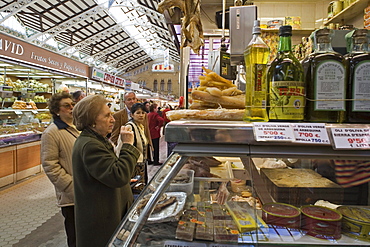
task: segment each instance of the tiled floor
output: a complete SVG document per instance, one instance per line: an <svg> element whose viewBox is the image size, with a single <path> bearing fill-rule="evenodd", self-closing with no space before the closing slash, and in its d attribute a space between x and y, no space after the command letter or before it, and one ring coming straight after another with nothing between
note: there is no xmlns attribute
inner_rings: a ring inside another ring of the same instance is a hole
<svg viewBox="0 0 370 247"><path fill-rule="evenodd" d="M60 209L56 205L55 191L53 186L44 173L33 176L17 184L0 189L0 247L67 247L66 238L63 222L64 218L61 214ZM149 164L148 171L149 180L155 174L159 167L150 165ZM165 143L161 142L160 151L161 163L165 158L165 154L166 150Z"/></svg>

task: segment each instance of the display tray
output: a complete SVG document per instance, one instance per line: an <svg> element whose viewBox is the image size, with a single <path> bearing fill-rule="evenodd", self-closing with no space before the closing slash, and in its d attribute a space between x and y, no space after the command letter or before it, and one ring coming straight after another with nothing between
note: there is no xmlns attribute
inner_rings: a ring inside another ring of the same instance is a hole
<svg viewBox="0 0 370 247"><path fill-rule="evenodd" d="M219 177L194 177L194 180L197 181L203 181L222 182L227 182L233 179L234 178L230 162L223 162L222 164L216 167L210 167L210 173L214 174L215 175ZM217 157L213 157L218 160L220 159Z"/></svg>
<svg viewBox="0 0 370 247"><path fill-rule="evenodd" d="M16 133L0 135L0 147L2 147L12 145L25 143L29 142L36 141L40 140L41 136L41 133L36 133L32 131L28 131L26 132Z"/></svg>
<svg viewBox="0 0 370 247"><path fill-rule="evenodd" d="M149 217L147 221L148 223L152 222L155 223L172 221L177 220L179 215L182 211L185 205L186 200L187 196L185 192L167 192L165 193L168 197L175 196L177 199L177 201L171 205L156 213L152 213ZM129 217L129 220L133 222L137 221L139 217L138 211L135 209L134 213Z"/></svg>

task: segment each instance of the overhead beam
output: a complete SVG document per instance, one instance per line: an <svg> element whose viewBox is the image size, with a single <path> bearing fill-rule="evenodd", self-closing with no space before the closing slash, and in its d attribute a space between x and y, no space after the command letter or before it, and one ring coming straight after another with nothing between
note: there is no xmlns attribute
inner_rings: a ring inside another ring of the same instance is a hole
<svg viewBox="0 0 370 247"><path fill-rule="evenodd" d="M9 18L14 15L23 10L29 6L36 2L38 2L38 0L18 0L13 3L9 5L7 5L0 9L0 12L10 12L9 14L0 20L0 24L1 24Z"/></svg>
<svg viewBox="0 0 370 247"><path fill-rule="evenodd" d="M41 32L36 34L29 37L28 40L32 39L36 39L43 35L46 37L42 42L43 44L45 43L52 38L56 36L60 33L66 31L67 29L72 27L95 16L99 13L105 10L105 9L102 5L98 5L72 18L68 18L66 21L62 22L58 25L54 26L54 27L49 29L44 32ZM49 35L47 37L46 34L47 34Z"/></svg>

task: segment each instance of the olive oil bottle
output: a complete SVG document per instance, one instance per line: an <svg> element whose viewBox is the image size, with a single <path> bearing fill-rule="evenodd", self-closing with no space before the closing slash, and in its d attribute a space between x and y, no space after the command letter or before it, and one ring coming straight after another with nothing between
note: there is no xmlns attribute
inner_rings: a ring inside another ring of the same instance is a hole
<svg viewBox="0 0 370 247"><path fill-rule="evenodd" d="M260 24L258 20L254 21L253 36L250 42L244 51L244 55L246 70L246 102L244 120L249 122L258 121L263 121L267 122L268 118L266 106L267 104L267 99L268 87L266 79L267 71L267 65L269 57L270 51L268 45L264 42L260 36L261 34Z"/></svg>
<svg viewBox="0 0 370 247"><path fill-rule="evenodd" d="M280 27L279 32L280 39L279 40L278 52L276 57L272 62L269 69L267 78L269 85L269 121L301 121L304 119L305 101L305 87L303 67L293 54L291 45L292 27L288 25Z"/></svg>
<svg viewBox="0 0 370 247"><path fill-rule="evenodd" d="M314 52L307 56L302 62L305 74L306 88L306 102L305 121L314 122L340 123L345 120L345 113L346 109L345 105L346 93L346 75L347 73L344 64L344 59L342 55L334 51L331 45L331 39L333 32L331 29L319 29L314 32L314 43L315 47Z"/></svg>
<svg viewBox="0 0 370 247"><path fill-rule="evenodd" d="M348 74L348 80L347 101L346 105L347 109L347 118L346 122L357 123L370 123L370 54L368 46L368 29L359 29L354 31L353 31L351 39L351 49L349 53L344 56Z"/></svg>

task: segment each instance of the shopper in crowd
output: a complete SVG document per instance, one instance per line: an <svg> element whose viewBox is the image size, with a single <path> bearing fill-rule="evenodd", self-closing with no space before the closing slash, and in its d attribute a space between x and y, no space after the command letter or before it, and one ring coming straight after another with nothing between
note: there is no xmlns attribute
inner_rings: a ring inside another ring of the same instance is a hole
<svg viewBox="0 0 370 247"><path fill-rule="evenodd" d="M158 106L156 103L152 103L150 107L150 111L148 115L150 134L151 138L153 147L153 165L162 165L162 163L159 163L159 149L160 131L163 126L164 120L163 118L159 116L158 111Z"/></svg>
<svg viewBox="0 0 370 247"><path fill-rule="evenodd" d="M125 107L113 115L115 121L112 133L110 139L114 142L112 143L117 144L117 142L120 131L121 126L123 126L130 120L131 116L131 108L134 104L138 102L138 100L135 93L133 92L128 92L124 94L124 101Z"/></svg>
<svg viewBox="0 0 370 247"><path fill-rule="evenodd" d="M77 137L79 136L79 132L73 124L72 111L74 107L74 103L71 96L68 92L61 92L63 93L54 94L48 103L49 110L53 117L53 122L44 131L41 138L41 157L43 169L55 188L57 200L57 204L61 209L62 214L65 218L64 223L67 239L68 247L76 246L75 224L74 217L74 196L72 172L72 149Z"/></svg>
<svg viewBox="0 0 370 247"><path fill-rule="evenodd" d="M73 110L73 122L78 130L82 131L75 143L72 155L74 191L75 193L75 212L76 226L77 246L81 247L94 246L105 246L133 202L133 197L130 185L131 176L141 152L132 145L134 141L134 133L124 126L120 128L120 137L123 143L120 150L119 157L116 156L114 146L106 136L111 132L115 121L105 99L102 95L91 95L80 101Z"/></svg>
<svg viewBox="0 0 370 247"><path fill-rule="evenodd" d="M143 104L145 105L146 112L149 113L150 109L150 102L149 101L145 101Z"/></svg>
<svg viewBox="0 0 370 247"><path fill-rule="evenodd" d="M77 92L76 90L73 94L72 92L73 101L76 103L77 103L85 97L86 97L86 95L83 91L79 90Z"/></svg>
<svg viewBox="0 0 370 247"><path fill-rule="evenodd" d="M140 194L140 193L144 188L148 181L147 166L148 149L150 148L150 135L146 135L144 129L144 124L147 119L146 114L147 116L145 105L141 103L137 103L132 106L131 113L132 119L125 125L130 127L130 128L134 133L134 145L141 153L134 171L133 177L139 174L142 178L142 182L139 185L134 187L133 190L134 195Z"/></svg>
<svg viewBox="0 0 370 247"><path fill-rule="evenodd" d="M167 119L166 113L171 110L173 110L171 106L172 105L166 105L165 109L162 112L163 118L164 120L163 135L165 135L165 127L170 121L168 117ZM177 144L176 142L167 142L167 157L171 154L173 149Z"/></svg>

